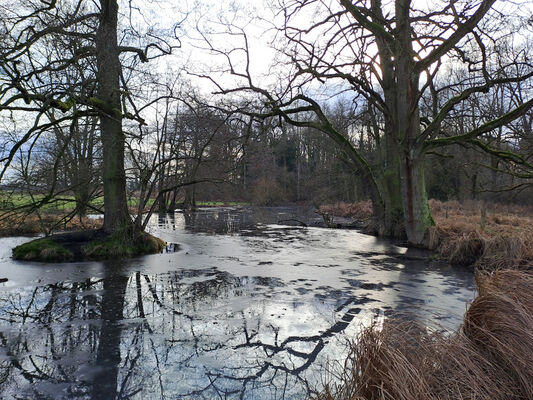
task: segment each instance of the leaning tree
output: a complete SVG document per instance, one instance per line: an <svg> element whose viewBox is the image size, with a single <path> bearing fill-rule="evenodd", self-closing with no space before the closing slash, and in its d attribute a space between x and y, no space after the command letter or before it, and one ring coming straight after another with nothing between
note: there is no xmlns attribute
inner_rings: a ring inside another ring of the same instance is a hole
<svg viewBox="0 0 533 400"><path fill-rule="evenodd" d="M223 57L236 83L229 83L204 73L222 95L247 93L256 97L247 112L260 116L277 115L291 124L316 128L332 138L348 156L357 172L365 182L374 207L377 233L393 236L405 235L413 245L427 245L428 229L434 223L428 206L424 175L425 154L443 146L460 143L479 147L495 156L500 156L531 169L525 158L492 148L482 136L511 122L533 107L533 98L527 93L523 102L501 114L486 118L471 130L462 133L446 130L446 121L451 112L463 102L478 95L492 91L500 85L532 79L530 16L532 10L527 5L493 0L442 0L428 3L400 0L385 2L377 0L281 0L271 5L274 11L271 23L275 36L272 42L277 51L276 64L269 72L269 78L277 71L275 80L254 75L254 60L246 30L232 21L222 21L223 28L234 37L240 37L243 44L232 48L216 44L215 36L204 35L208 50ZM335 96L352 97L356 108L362 104L372 111L374 132L372 138L378 157L370 160L360 151L348 132L339 131L323 111L328 99ZM454 82L443 79L452 68L467 71L464 79ZM511 36L513 51L504 51L503 42L508 43ZM310 119L301 116L310 111L315 116ZM431 107L420 107L429 98ZM245 55L239 62L238 54Z"/></svg>

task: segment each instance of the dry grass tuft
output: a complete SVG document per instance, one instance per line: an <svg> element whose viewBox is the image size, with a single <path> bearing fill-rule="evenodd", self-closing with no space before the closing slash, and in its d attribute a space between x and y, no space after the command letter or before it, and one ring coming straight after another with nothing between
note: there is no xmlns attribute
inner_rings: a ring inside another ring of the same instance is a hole
<svg viewBox="0 0 533 400"><path fill-rule="evenodd" d="M525 271L498 271L492 274L478 272L479 295L466 313L462 330L453 336L418 328L413 324L388 322L381 331L375 325L363 330L351 348L344 367L336 376L336 382L329 384L316 400L448 400L456 399L487 400L524 400L533 398L533 276Z"/></svg>
<svg viewBox="0 0 533 400"><path fill-rule="evenodd" d="M373 209L371 201L362 201L364 202L352 203L347 203L343 202L337 203L333 205L324 205L319 207L318 213L322 215L327 215L343 217L351 217L360 220L368 220L372 218L373 214Z"/></svg>
<svg viewBox="0 0 533 400"><path fill-rule="evenodd" d="M462 203L455 201L442 202L437 200L430 200L429 203L436 225L430 229L428 247L438 253L453 264L465 266L473 265L479 269L496 269L521 268L533 263L533 207L487 203L479 201L466 201ZM319 212L324 215L350 217L372 224L372 204L368 201L357 203L342 203L320 207Z"/></svg>
<svg viewBox="0 0 533 400"><path fill-rule="evenodd" d="M467 234L464 234L451 245L451 242L446 249L446 253L450 252L449 257L449 262L453 265L457 265L468 266L473 264L480 259L484 252L485 248L485 244L483 240L477 232L471 232Z"/></svg>
<svg viewBox="0 0 533 400"><path fill-rule="evenodd" d="M12 215L8 217L0 219L0 237L5 236L27 235L45 233L49 230L60 231L91 230L102 228L103 219L94 219L85 217L80 220L79 218L73 218L67 221L64 221L65 214L55 213L43 213L40 219L34 214Z"/></svg>

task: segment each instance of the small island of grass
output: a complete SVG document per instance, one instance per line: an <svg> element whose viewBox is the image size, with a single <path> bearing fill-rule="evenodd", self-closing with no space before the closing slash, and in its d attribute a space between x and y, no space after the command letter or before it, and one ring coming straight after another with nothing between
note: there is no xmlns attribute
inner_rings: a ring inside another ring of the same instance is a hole
<svg viewBox="0 0 533 400"><path fill-rule="evenodd" d="M167 243L145 232L119 232L108 234L101 230L92 230L88 231L72 232L36 239L13 248L13 259L17 260L49 262L59 262L124 258L161 252Z"/></svg>

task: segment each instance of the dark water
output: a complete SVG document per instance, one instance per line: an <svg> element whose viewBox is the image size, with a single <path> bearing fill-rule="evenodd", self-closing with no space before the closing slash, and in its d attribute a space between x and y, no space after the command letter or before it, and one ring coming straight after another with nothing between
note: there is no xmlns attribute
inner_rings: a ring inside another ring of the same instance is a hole
<svg viewBox="0 0 533 400"><path fill-rule="evenodd" d="M0 285L0 399L304 399L327 379L323 369L335 370L343 359L346 346L362 326L396 315L414 319L434 329L454 329L458 327L467 302L473 298L473 276L446 266L429 266L418 258L421 254L354 231L276 225L277 221L293 219L309 222L315 215L307 209L205 209L192 214L177 214L154 217L151 231L167 241L180 244L177 252L143 257L126 262L80 263L50 265L16 262L9 258L12 247L28 238L0 238L0 277L9 279Z"/></svg>

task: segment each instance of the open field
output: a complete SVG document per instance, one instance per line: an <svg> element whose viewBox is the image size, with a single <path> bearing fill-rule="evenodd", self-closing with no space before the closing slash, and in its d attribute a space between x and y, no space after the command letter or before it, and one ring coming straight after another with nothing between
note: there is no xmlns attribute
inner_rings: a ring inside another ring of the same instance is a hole
<svg viewBox="0 0 533 400"><path fill-rule="evenodd" d="M17 194L11 195L0 194L0 210L5 210L13 208L20 208L29 207L36 202L41 201L44 197L44 195L35 195L33 198L28 195L21 195ZM42 210L55 211L70 211L74 209L76 205L74 196L66 195L58 198L49 203L45 204L41 207ZM235 201L198 201L195 206L202 207L235 206L243 206L250 205L250 203ZM89 203L91 206L98 209L102 209L104 204L104 200L103 196L99 196ZM128 200L128 207L137 207L139 203L138 197L130 197ZM153 205L155 199L149 199L147 206ZM96 210L89 210L89 214L94 214Z"/></svg>
<svg viewBox="0 0 533 400"><path fill-rule="evenodd" d="M14 195L0 195L0 209L5 210L16 208L24 208L30 207L35 203L43 200L44 195L34 195L33 197L26 195L12 194ZM75 208L76 204L74 197L75 196L65 195L52 200L52 201L42 205L41 209L45 211L70 211ZM89 204L96 209L103 209L104 201L103 195L92 200ZM128 205L135 208L138 204L138 199L133 197L128 199ZM96 213L96 210L87 210L91 213ZM149 204L149 205L153 204L153 199Z"/></svg>

